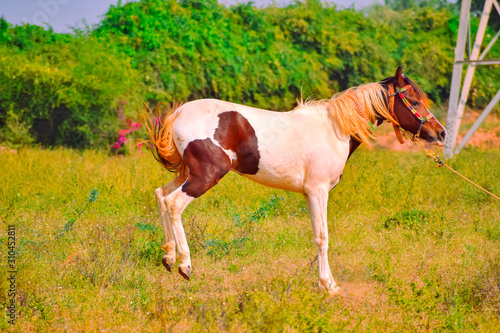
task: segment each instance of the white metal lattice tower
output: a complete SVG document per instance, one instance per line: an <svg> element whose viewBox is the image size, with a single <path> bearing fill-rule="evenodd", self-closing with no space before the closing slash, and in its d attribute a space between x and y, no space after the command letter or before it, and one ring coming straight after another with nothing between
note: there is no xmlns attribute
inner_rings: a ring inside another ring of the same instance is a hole
<svg viewBox="0 0 500 333"><path fill-rule="evenodd" d="M490 15L493 5L500 15L500 8L498 0L485 0L484 7L473 46L471 51L470 20L470 8L471 0L462 0L459 26L455 51L454 64L450 92L448 111L447 127L448 135L446 140L444 153L446 158L449 158L460 151L494 107L500 101L500 89L463 139L454 150L457 137L463 114L476 66L483 65L500 64L500 59L484 59L485 56L500 36L500 29L496 34L480 55L480 50ZM468 65L462 86L462 72L464 63ZM467 59L464 58L467 48Z"/></svg>

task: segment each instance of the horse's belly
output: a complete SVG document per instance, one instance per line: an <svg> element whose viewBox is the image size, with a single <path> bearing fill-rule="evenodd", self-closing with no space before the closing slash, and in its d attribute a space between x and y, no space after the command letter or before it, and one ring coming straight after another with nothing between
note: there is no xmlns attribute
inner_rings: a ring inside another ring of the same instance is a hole
<svg viewBox="0 0 500 333"><path fill-rule="evenodd" d="M306 154L294 152L292 149L287 152L281 151L275 151L274 154L262 154L257 173L252 175L246 174L240 174L251 180L266 186L301 193L305 193L308 187L323 186L331 188L337 184L345 166L348 154L348 146L345 150L341 145L338 154L332 154L332 151L320 151L310 152Z"/></svg>
<svg viewBox="0 0 500 333"><path fill-rule="evenodd" d="M304 193L304 169L292 166L288 168L284 167L279 169L267 168L260 164L258 172L254 175L248 174L240 174L245 177L260 184L271 187L295 192Z"/></svg>

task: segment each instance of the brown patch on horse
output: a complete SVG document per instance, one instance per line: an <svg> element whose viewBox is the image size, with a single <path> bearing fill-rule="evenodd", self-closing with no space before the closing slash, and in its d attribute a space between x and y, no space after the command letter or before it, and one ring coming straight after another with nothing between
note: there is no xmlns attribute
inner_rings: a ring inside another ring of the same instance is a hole
<svg viewBox="0 0 500 333"><path fill-rule="evenodd" d="M184 152L184 160L189 170L189 175L186 182L182 187L182 191L188 195L195 198L199 197L212 187L216 185L219 181L231 168L231 161L225 152L208 138L203 140L195 140L189 143Z"/></svg>
<svg viewBox="0 0 500 333"><path fill-rule="evenodd" d="M349 146L349 154L347 159L351 158L350 157L356 149L360 146L361 142L353 136L350 137Z"/></svg>
<svg viewBox="0 0 500 333"><path fill-rule="evenodd" d="M236 153L236 160L233 161L232 168L238 172L244 174L256 174L259 169L258 167L260 158L260 154L258 150L258 144L254 129L250 124L246 118L236 111L229 111L218 114L219 122L217 129L215 130L214 137L224 149L230 150Z"/></svg>

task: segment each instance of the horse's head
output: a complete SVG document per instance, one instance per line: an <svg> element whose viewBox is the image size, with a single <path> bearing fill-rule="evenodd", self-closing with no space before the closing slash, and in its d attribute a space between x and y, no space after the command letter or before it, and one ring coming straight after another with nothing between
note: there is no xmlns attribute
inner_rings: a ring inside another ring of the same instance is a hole
<svg viewBox="0 0 500 333"><path fill-rule="evenodd" d="M427 99L420 87L404 75L402 70L403 66L399 66L395 76L384 80L384 84L387 84L388 96L389 96L388 105L390 113L397 121L400 127L414 135L414 138L421 138L430 143L433 143L439 146L444 146L446 135L446 130L435 118L427 108ZM397 136L402 142L398 127L394 124Z"/></svg>

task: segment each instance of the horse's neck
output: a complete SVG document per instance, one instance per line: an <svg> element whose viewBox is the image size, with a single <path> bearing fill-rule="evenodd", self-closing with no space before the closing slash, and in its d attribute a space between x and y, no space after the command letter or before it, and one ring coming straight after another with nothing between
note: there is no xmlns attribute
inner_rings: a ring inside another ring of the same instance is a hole
<svg viewBox="0 0 500 333"><path fill-rule="evenodd" d="M353 153L361 144L362 143L353 136L350 137L349 146L349 151L348 160ZM382 118L378 118L377 116L377 119L373 125L376 128L383 123L384 120Z"/></svg>

